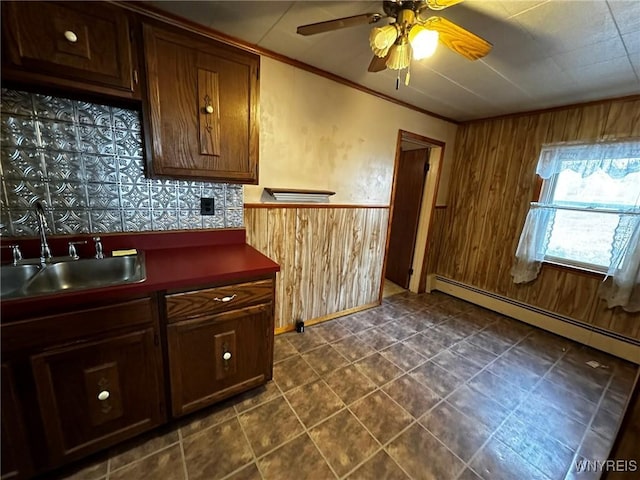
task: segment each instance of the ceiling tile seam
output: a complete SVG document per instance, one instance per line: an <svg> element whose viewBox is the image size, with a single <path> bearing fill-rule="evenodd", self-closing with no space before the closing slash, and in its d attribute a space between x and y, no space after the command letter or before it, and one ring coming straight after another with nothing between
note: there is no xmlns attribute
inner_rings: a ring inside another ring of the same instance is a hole
<svg viewBox="0 0 640 480"><path fill-rule="evenodd" d="M506 81L511 84L517 89L519 90L530 98L534 98L530 93L515 82L510 79L503 74L481 59L480 62Z"/></svg>
<svg viewBox="0 0 640 480"><path fill-rule="evenodd" d="M640 83L640 76L638 71L631 60L630 54L626 44L622 36L618 23L612 10L610 4L610 0L607 0L606 3L613 22L615 26L619 36L620 40L627 55L627 59L637 79Z"/></svg>
<svg viewBox="0 0 640 480"><path fill-rule="evenodd" d="M552 0L547 0L530 7L523 10L517 13L511 15L507 17L507 20L514 18L530 11L550 2Z"/></svg>
<svg viewBox="0 0 640 480"><path fill-rule="evenodd" d="M291 9L295 2L292 1L287 8L273 24L268 29L260 38L256 43L259 46L264 39L278 24L289 11Z"/></svg>
<svg viewBox="0 0 640 480"><path fill-rule="evenodd" d="M473 95L486 102L490 105L494 107L500 108L499 105L495 104L488 99L481 95L471 90L463 85L443 74L429 67L425 67L429 70L445 79L455 85Z"/></svg>

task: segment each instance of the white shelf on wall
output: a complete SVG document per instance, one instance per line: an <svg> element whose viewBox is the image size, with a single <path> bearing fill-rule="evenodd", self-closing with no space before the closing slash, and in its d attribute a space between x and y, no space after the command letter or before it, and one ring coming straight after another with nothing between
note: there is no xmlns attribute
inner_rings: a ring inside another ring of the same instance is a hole
<svg viewBox="0 0 640 480"><path fill-rule="evenodd" d="M266 192L277 201L286 202L311 203L328 203L330 196L335 195L335 192L322 190L285 189L279 188L273 188L265 187Z"/></svg>

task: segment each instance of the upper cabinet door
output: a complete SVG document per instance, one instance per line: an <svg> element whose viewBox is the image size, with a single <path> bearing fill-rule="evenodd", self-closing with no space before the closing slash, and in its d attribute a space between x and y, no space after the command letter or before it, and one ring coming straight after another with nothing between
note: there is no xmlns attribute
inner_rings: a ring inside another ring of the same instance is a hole
<svg viewBox="0 0 640 480"><path fill-rule="evenodd" d="M3 64L3 79L55 86L129 98L140 98L137 86L138 74L134 67L135 52L132 52L130 24L127 12L104 2L2 2Z"/></svg>
<svg viewBox="0 0 640 480"><path fill-rule="evenodd" d="M147 141L150 148L149 171L155 176L198 178L225 182L253 184L258 183L258 96L259 56L201 36L145 23L143 28L148 97L148 116Z"/></svg>

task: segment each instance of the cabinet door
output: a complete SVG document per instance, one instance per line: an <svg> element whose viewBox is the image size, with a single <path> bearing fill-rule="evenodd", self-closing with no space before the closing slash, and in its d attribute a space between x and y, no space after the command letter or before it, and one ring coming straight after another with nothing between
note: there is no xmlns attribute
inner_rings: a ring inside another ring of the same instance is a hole
<svg viewBox="0 0 640 480"><path fill-rule="evenodd" d="M88 343L76 344L35 355L31 359L46 436L52 463L57 464L63 460L77 458L149 429L162 422L161 405L162 393L158 377L159 347L155 345L153 328L142 330Z"/></svg>
<svg viewBox="0 0 640 480"><path fill-rule="evenodd" d="M2 2L4 78L19 80L29 79L37 82L79 88L100 93L113 93L110 89L115 89L130 97L136 88L137 75L132 66L132 51L130 43L130 29L127 14L119 8L100 2Z"/></svg>
<svg viewBox="0 0 640 480"><path fill-rule="evenodd" d="M272 358L273 330L271 324L272 306L270 303L172 324L168 326L169 359L173 410L174 416L180 416L266 382L272 375Z"/></svg>
<svg viewBox="0 0 640 480"><path fill-rule="evenodd" d="M149 142L152 147L152 160L150 168L154 175L177 177L196 177L235 183L258 183L258 130L257 121L259 57L209 39L145 24L143 28L149 104L150 134Z"/></svg>
<svg viewBox="0 0 640 480"><path fill-rule="evenodd" d="M1 480L28 478L32 470L29 457L25 431L17 397L10 368L6 364L2 364L1 371L2 394L1 413L1 464Z"/></svg>

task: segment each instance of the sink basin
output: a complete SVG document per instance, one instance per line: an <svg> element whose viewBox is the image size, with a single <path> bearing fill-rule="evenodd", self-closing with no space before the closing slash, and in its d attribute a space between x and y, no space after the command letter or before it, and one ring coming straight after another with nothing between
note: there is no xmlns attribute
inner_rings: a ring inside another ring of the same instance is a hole
<svg viewBox="0 0 640 480"><path fill-rule="evenodd" d="M21 265L7 265L0 267L0 297L10 296L19 290L41 269L40 265L30 264L23 264Z"/></svg>
<svg viewBox="0 0 640 480"><path fill-rule="evenodd" d="M41 268L39 265L21 265L25 267L37 267L35 272L16 281L17 286L13 290L5 291L4 279L5 269L18 267L3 267L2 288L2 297L21 297L73 291L141 282L146 279L144 256L141 254L132 256L112 257L101 259L85 259L54 262Z"/></svg>

